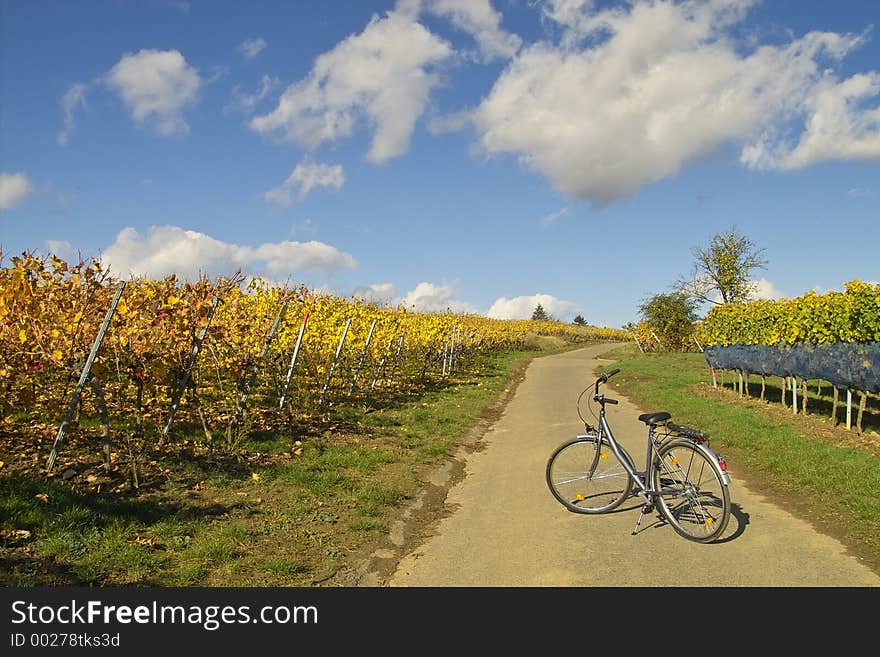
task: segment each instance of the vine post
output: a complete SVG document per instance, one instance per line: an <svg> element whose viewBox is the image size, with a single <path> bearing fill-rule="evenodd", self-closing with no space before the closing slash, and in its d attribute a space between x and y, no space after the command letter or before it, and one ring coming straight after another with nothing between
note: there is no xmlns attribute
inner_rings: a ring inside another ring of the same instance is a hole
<svg viewBox="0 0 880 657"><path fill-rule="evenodd" d="M220 301L220 296L215 294L212 300L212 304L208 312L205 322L195 340L190 356L189 361L172 399L172 403L164 426L160 435L158 443L161 446L168 437L173 420L180 403L183 393L189 384L191 373L199 354L207 332Z"/></svg>
<svg viewBox="0 0 880 657"><path fill-rule="evenodd" d="M286 375L286 377L279 403L279 409L283 409L285 400L290 384L294 368L303 339L304 331L305 331L309 315L309 311L305 311L300 327L298 335Z"/></svg>
<svg viewBox="0 0 880 657"><path fill-rule="evenodd" d="M348 318L345 325L333 359L328 369L328 373L319 398L319 405L323 404L324 397L329 387L333 372L338 361L352 320Z"/></svg>
<svg viewBox="0 0 880 657"><path fill-rule="evenodd" d="M91 369L106 332L111 322L126 285L126 281L120 281L114 297L108 309L82 370L63 421L59 427L54 443L47 461L46 468L47 472L51 472L54 467L59 449L63 443L67 428L78 405L84 387L89 378Z"/></svg>
<svg viewBox="0 0 880 657"><path fill-rule="evenodd" d="M288 308L289 301L284 301L281 306L272 324L264 342L260 353L253 367L248 381L237 404L236 411L236 420L242 414L262 363L267 353L273 338Z"/></svg>
<svg viewBox="0 0 880 657"><path fill-rule="evenodd" d="M352 394L366 357L372 338L374 330L378 320L374 319L371 324L364 346L359 356L358 362L348 392L349 397Z"/></svg>

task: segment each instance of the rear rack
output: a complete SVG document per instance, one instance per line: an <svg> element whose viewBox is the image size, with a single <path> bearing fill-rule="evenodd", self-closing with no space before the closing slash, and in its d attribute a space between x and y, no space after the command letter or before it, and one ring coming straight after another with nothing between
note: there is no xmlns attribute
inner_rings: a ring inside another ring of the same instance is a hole
<svg viewBox="0 0 880 657"><path fill-rule="evenodd" d="M699 443L704 443L708 444L709 440L709 435L697 429L683 425L679 425L668 421L663 426L658 428L662 437L671 437L678 436L687 438Z"/></svg>

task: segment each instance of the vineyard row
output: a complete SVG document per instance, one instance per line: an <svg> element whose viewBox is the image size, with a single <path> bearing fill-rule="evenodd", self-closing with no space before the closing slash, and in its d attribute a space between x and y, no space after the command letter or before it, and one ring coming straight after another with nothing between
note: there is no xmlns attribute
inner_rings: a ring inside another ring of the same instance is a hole
<svg viewBox="0 0 880 657"><path fill-rule="evenodd" d="M209 440L214 434L210 427L224 427L228 439L247 413L271 426L274 416L308 415L356 395L360 401L411 389L447 376L483 352L528 348L538 336L552 336L567 342L622 339L621 331L549 321L500 320L460 313L417 313L402 307L366 303L362 300L270 285L258 278L246 284L240 276L185 282L177 278L113 280L97 261L72 263L24 254L0 270L0 390L4 415L39 413L47 417L64 417L55 440L57 449L83 395L107 425L109 415L135 419L141 428L151 421L162 441L168 437L176 414L182 413L190 424L201 425ZM47 465L53 465L56 448Z"/></svg>

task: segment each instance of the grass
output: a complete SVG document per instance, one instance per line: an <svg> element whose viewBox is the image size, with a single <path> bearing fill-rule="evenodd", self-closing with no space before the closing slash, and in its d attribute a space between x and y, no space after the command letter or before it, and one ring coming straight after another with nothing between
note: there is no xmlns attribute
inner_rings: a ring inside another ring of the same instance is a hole
<svg viewBox="0 0 880 657"><path fill-rule="evenodd" d="M812 395L808 403L808 413L795 415L779 403L780 389L773 386L767 388L765 401L742 397L732 387L729 374L726 386L714 387L703 354L642 354L627 345L605 355L615 361L602 369L622 368L609 384L647 410L665 410L673 414L673 421L698 428L710 434L713 449L724 454L732 473L743 476L750 488L776 500L784 507L838 538L880 573L880 434L880 415L875 405L866 412L861 435L831 422L829 398Z"/></svg>
<svg viewBox="0 0 880 657"><path fill-rule="evenodd" d="M92 418L87 417L62 451L58 476L48 478L40 471L56 428L44 422L40 440L27 433L27 416L16 417L0 445L0 583L5 586L112 585L193 586L336 586L355 559L388 533L394 511L420 491L430 470L454 451L475 425L493 420L532 356L570 349L556 342L536 340L531 351L496 354L449 378L444 386L388 399L379 406L360 401L333 406L325 416L269 431L252 432L238 451L208 450L197 431L182 431L162 450L145 451L141 461L141 487L135 491L124 485L127 464L119 454L109 476L100 467L100 441ZM711 433L713 447L724 454L734 476L831 534L880 572L880 414L873 399L864 417L862 435L835 425L830 421L829 386L820 397L811 390L810 413L794 415L779 403L779 388L768 384L765 402L736 395L728 377L725 387L713 388L702 354L645 354L625 346L607 354L622 371L609 382L647 410L669 410L677 421ZM60 474L68 468L77 472L66 481Z"/></svg>
<svg viewBox="0 0 880 657"><path fill-rule="evenodd" d="M420 491L430 470L455 450L469 430L493 417L532 357L572 348L552 340L536 340L529 351L492 354L433 388L386 398L381 404L359 399L331 405L323 415L245 436L239 449L209 449L197 427L176 430L173 441L161 448L146 443L138 462L140 486L135 489L125 483L129 468L120 435L126 430L122 418L113 419L118 444L112 473L102 472L97 423L86 412L60 453L56 476L46 477L42 470L55 428L50 419L18 417L0 427L0 582L4 586L114 585L183 586L330 586L370 544L387 534L393 512Z"/></svg>

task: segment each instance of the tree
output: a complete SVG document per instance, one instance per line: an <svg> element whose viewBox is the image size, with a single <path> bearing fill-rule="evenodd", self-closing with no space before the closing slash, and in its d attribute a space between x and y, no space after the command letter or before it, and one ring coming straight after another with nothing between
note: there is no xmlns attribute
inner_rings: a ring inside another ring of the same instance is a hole
<svg viewBox="0 0 880 657"><path fill-rule="evenodd" d="M587 323L585 319L582 315L578 314L573 320L573 323L578 325L585 326Z"/></svg>
<svg viewBox="0 0 880 657"><path fill-rule="evenodd" d="M689 348L691 337L693 333L693 325L697 318L696 310L697 302L693 297L685 293L679 291L666 294L657 294L643 301L638 309L642 319L657 336L665 349L674 350L684 350Z"/></svg>
<svg viewBox="0 0 880 657"><path fill-rule="evenodd" d="M549 316L543 308L541 304L538 304L532 314L531 319L541 321L547 321L551 318Z"/></svg>
<svg viewBox="0 0 880 657"><path fill-rule="evenodd" d="M754 269L764 269L767 262L763 257L764 249L758 249L750 239L738 233L733 228L725 232L717 232L706 247L698 246L692 249L695 259L690 277L680 279L676 285L678 290L702 302L717 303L726 303L747 301L754 291L754 284L749 280Z"/></svg>

